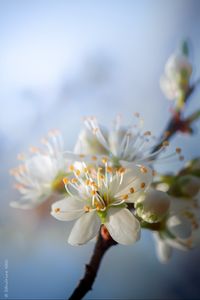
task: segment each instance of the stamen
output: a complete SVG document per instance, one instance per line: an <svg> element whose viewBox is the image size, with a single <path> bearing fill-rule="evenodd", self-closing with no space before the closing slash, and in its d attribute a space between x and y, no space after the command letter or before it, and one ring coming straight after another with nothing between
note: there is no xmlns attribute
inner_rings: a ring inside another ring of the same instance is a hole
<svg viewBox="0 0 200 300"><path fill-rule="evenodd" d="M122 199L125 200L129 199L128 198L128 194L124 194L126 195L123 195Z"/></svg>
<svg viewBox="0 0 200 300"><path fill-rule="evenodd" d="M145 133L144 131L144 136L151 136L151 131L146 131Z"/></svg>
<svg viewBox="0 0 200 300"><path fill-rule="evenodd" d="M147 173L148 172L147 167L146 169L143 165L142 167L141 165L140 170L142 173Z"/></svg>
<svg viewBox="0 0 200 300"><path fill-rule="evenodd" d="M71 165L69 166L69 170L73 172L75 168L73 167L75 166Z"/></svg>
<svg viewBox="0 0 200 300"><path fill-rule="evenodd" d="M102 163L105 164L108 162L108 159L105 157L102 158Z"/></svg>
<svg viewBox="0 0 200 300"><path fill-rule="evenodd" d="M146 185L145 182L142 182L140 186L141 188L145 188Z"/></svg>
<svg viewBox="0 0 200 300"><path fill-rule="evenodd" d="M96 161L97 159L97 157L95 156L90 157L92 158L92 160Z"/></svg>
<svg viewBox="0 0 200 300"><path fill-rule="evenodd" d="M92 196L96 195L96 190L91 190L90 192Z"/></svg>
<svg viewBox="0 0 200 300"><path fill-rule="evenodd" d="M180 154L182 151L182 149L177 147L176 149L176 153Z"/></svg>
<svg viewBox="0 0 200 300"><path fill-rule="evenodd" d="M131 194L135 192L135 190L132 186L129 191L130 191Z"/></svg>
<svg viewBox="0 0 200 300"><path fill-rule="evenodd" d="M78 182L79 181L75 178L72 178L71 180L71 184L72 182L73 184Z"/></svg>
<svg viewBox="0 0 200 300"><path fill-rule="evenodd" d="M61 211L60 208L56 208L54 209L55 213L59 213Z"/></svg>
<svg viewBox="0 0 200 300"><path fill-rule="evenodd" d="M75 172L77 176L80 176L81 172L78 168Z"/></svg>
<svg viewBox="0 0 200 300"><path fill-rule="evenodd" d="M63 177L63 180L64 184L68 184L69 183L69 179L65 177L64 179Z"/></svg>
<svg viewBox="0 0 200 300"><path fill-rule="evenodd" d="M113 168L109 166L107 168L107 172L110 173L112 173L113 172Z"/></svg>
<svg viewBox="0 0 200 300"><path fill-rule="evenodd" d="M169 145L169 140L168 142L167 140L163 142L162 145L164 147L170 146Z"/></svg>
<svg viewBox="0 0 200 300"><path fill-rule="evenodd" d="M87 212L89 212L90 211L90 207L86 205L84 207L84 211Z"/></svg>

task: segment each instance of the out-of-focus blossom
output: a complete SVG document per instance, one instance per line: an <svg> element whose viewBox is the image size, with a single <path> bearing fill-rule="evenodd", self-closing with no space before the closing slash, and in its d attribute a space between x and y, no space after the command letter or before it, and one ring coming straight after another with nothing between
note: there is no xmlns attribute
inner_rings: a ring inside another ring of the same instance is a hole
<svg viewBox="0 0 200 300"><path fill-rule="evenodd" d="M74 178L70 179L66 178L64 180L69 197L68 197L53 204L51 214L60 221L70 221L78 218L73 228L69 237L68 242L73 245L80 245L87 242L96 236L102 223L106 227L111 236L116 242L127 245L133 243L139 239L140 235L140 224L132 212L127 209L127 204L135 202L141 194L148 189L152 181L152 170L145 166L146 172L143 172L142 166L136 164L132 169L118 168L113 168L109 166L106 158L103 159L104 168L90 168L83 163L82 169L76 169L71 165L71 169L74 173Z"/></svg>
<svg viewBox="0 0 200 300"><path fill-rule="evenodd" d="M170 100L175 100L177 101L177 105L183 105L184 103L184 98L189 88L190 81L190 77L192 73L192 66L188 59L188 57L184 54L180 53L176 53L171 55L166 63L164 75L161 77L160 82L160 86L162 90L166 97Z"/></svg>
<svg viewBox="0 0 200 300"><path fill-rule="evenodd" d="M85 119L86 129L80 133L75 149L75 153L66 153L66 157L72 160L77 161L82 160L91 162L96 160L101 159L102 155L107 155L113 166L118 166L122 165L130 168L132 163L150 164L157 160L158 155L165 150L168 145L168 141L164 141L160 148L154 152L153 150L155 146L155 138L150 131L142 131L143 122L141 118L138 124L132 124L128 126L122 126L120 117L116 118L113 128L110 131L99 124L95 117L90 117ZM180 148L179 151L173 154L180 153Z"/></svg>
<svg viewBox="0 0 200 300"><path fill-rule="evenodd" d="M199 237L198 237L200 233L199 228L200 222L200 218L199 193L194 198L190 199L186 198L179 198L171 197L171 202L169 214L162 226L160 230L154 234L156 240L157 248L157 253L159 258L162 262L166 262L170 258L173 247L182 250L186 250L190 249L199 244Z"/></svg>
<svg viewBox="0 0 200 300"><path fill-rule="evenodd" d="M35 147L31 147L30 150L32 154L26 157L24 154L20 154L18 158L24 163L18 166L18 167L11 170L11 174L14 176L16 181L15 188L18 189L21 194L21 199L18 201L14 201L9 204L13 207L26 209L31 208L37 206L43 202L52 194L56 192L63 192L64 188L62 180L66 173L66 162L63 156L63 142L62 137L57 130L49 131L48 137L42 140L43 147L40 149Z"/></svg>

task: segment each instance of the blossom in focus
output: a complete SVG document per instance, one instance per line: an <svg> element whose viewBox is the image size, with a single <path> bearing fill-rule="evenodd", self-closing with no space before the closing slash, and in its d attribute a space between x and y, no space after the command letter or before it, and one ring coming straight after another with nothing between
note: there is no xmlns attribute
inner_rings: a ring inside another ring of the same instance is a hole
<svg viewBox="0 0 200 300"><path fill-rule="evenodd" d="M185 95L189 89L190 77L192 73L192 66L188 59L187 55L186 55L182 53L175 53L170 56L167 62L165 67L165 71L160 80L160 86L162 90L166 97L170 100L176 100L180 103L177 104L183 104L184 99Z"/></svg>
<svg viewBox="0 0 200 300"><path fill-rule="evenodd" d="M30 147L31 155L27 156L27 158L24 154L20 154L18 158L24 163L15 168L10 171L10 172L14 177L16 181L15 188L19 191L21 195L21 199L18 201L14 201L9 204L13 207L26 209L31 208L37 206L46 200L52 193L57 192L61 192L64 188L62 180L66 173L66 162L63 156L63 142L62 137L57 130L53 130L49 132L49 133L47 138L42 139L43 146L41 149L34 147Z"/></svg>
<svg viewBox="0 0 200 300"><path fill-rule="evenodd" d="M159 232L154 233L155 238L157 247L157 253L159 258L162 262L166 262L170 257L172 253L172 249L176 248L180 250L188 250L199 244L199 238L200 212L200 208L199 203L200 197L199 192L195 197L190 199L186 198L179 198L171 197L171 201L170 210L168 216Z"/></svg>
<svg viewBox="0 0 200 300"><path fill-rule="evenodd" d="M70 179L66 178L64 180L69 197L68 197L53 204L51 214L57 219L63 221L68 221L78 219L75 224L67 241L73 245L80 245L85 243L94 238L97 234L100 228L101 224L104 224L112 238L118 243L126 245L136 242L140 236L140 223L131 211L127 209L127 204L135 202L140 195L148 189L152 181L152 172L150 168L139 165L135 165L132 169L127 169L122 167L118 168L113 168L109 166L106 158L102 158L104 167L90 168L84 162L82 169L77 169L71 166L71 169L74 173L74 178Z"/></svg>

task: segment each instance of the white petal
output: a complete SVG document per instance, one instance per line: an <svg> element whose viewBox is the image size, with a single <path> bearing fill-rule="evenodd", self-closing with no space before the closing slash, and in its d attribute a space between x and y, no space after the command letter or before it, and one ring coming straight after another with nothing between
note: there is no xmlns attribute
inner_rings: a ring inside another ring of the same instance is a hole
<svg viewBox="0 0 200 300"><path fill-rule="evenodd" d="M97 214L96 211L92 211L92 212L85 213L81 218L77 220L72 230L68 239L68 242L72 245L81 245L86 243L90 240L94 238L97 234L99 230L101 223L100 219Z"/></svg>
<svg viewBox="0 0 200 300"><path fill-rule="evenodd" d="M165 241L161 239L157 233L153 233L155 234L153 235L155 239L156 243L156 251L159 259L162 263L166 263L168 261L172 254L172 250L171 246L166 243L165 242Z"/></svg>
<svg viewBox="0 0 200 300"><path fill-rule="evenodd" d="M89 130L87 129L83 129L80 133L76 144L75 146L74 153L79 154L84 153L82 154L93 155L102 154L102 155L107 153L107 151L98 140L96 136Z"/></svg>
<svg viewBox="0 0 200 300"><path fill-rule="evenodd" d="M121 184L118 184L118 188L115 197L120 197L124 195L125 194L129 194L129 192L130 188L134 188L135 192L136 193L131 194L127 202L135 202L141 193L142 193L148 189L151 183L153 178L152 175L152 171L149 167L142 165L144 166L139 165L131 164L124 174L123 176L123 180ZM145 173L141 172L141 167L144 167L145 171Z"/></svg>
<svg viewBox="0 0 200 300"><path fill-rule="evenodd" d="M84 209L83 211L84 203L77 199L72 197L66 197L66 198L56 202L52 205L52 208L51 215L57 219L61 221L68 221L73 220L79 217L84 214Z"/></svg>
<svg viewBox="0 0 200 300"><path fill-rule="evenodd" d="M182 239L186 239L190 237L192 232L192 226L191 222L185 217L181 216L176 215L178 216L173 216L168 219L167 224L168 227L170 231L174 236Z"/></svg>
<svg viewBox="0 0 200 300"><path fill-rule="evenodd" d="M107 228L112 238L117 242L121 244L128 245L133 243L137 241L140 237L140 224L139 222L129 210L124 208L110 208L108 211L105 225Z"/></svg>

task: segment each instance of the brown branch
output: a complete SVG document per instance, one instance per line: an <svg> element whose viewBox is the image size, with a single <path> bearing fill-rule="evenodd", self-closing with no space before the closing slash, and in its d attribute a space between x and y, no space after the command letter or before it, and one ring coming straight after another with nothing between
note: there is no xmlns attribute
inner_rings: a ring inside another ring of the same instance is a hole
<svg viewBox="0 0 200 300"><path fill-rule="evenodd" d="M110 236L108 239L104 239L101 234L101 232L99 232L98 238L95 246L93 254L89 263L89 264L86 265L85 269L85 273L83 277L80 281L78 285L72 294L69 298L69 300L78 300L83 298L87 292L91 290L97 274L99 268L104 255L109 248L117 244Z"/></svg>

